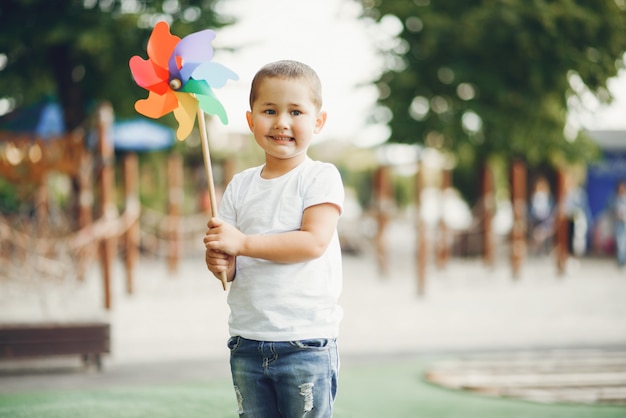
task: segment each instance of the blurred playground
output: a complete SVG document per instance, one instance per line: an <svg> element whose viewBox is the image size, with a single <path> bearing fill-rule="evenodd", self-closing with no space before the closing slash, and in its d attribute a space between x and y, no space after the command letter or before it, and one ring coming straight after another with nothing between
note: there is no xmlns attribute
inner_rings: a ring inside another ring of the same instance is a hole
<svg viewBox="0 0 626 418"><path fill-rule="evenodd" d="M206 224L233 174L264 162L244 120L252 74L266 62L290 57L311 64L323 80L328 123L309 150L310 157L335 164L343 179L347 197L338 230L343 251L344 287L340 301L345 311L339 341L342 365L335 417L544 418L626 418L626 279L620 242L624 232L616 185L626 178L626 142L621 95L626 55L626 1L614 0L587 2L459 2L453 7L425 0L411 2L332 0L302 3L186 0L59 2L19 0L0 6L3 19L0 53L0 406L0 417L232 417L237 410L229 372L227 291L205 268L202 240ZM230 79L222 94L211 91Z"/></svg>

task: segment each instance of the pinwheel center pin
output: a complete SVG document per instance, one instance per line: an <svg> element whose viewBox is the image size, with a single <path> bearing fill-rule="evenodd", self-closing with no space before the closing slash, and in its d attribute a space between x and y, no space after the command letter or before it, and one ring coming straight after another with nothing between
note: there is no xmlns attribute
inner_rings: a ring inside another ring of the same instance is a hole
<svg viewBox="0 0 626 418"><path fill-rule="evenodd" d="M174 78L169 81L169 85L172 90L179 90L182 86L182 82L180 79Z"/></svg>

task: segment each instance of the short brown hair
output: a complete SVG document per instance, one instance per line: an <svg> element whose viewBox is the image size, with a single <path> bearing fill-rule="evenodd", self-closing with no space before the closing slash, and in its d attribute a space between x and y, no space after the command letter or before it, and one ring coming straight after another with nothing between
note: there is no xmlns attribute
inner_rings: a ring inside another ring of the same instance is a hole
<svg viewBox="0 0 626 418"><path fill-rule="evenodd" d="M319 110L322 106L322 89L321 82L316 72L309 66L300 62L291 60L283 60L270 63L265 65L257 72L252 81L249 100L251 109L257 97L258 88L261 82L267 78L296 79L302 79L309 84L311 89L312 99Z"/></svg>

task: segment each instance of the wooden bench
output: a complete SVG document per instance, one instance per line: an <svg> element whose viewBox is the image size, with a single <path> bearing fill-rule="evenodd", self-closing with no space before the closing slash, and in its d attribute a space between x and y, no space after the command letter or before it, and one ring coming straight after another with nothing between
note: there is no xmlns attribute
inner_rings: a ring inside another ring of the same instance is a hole
<svg viewBox="0 0 626 418"><path fill-rule="evenodd" d="M110 352L110 325L106 323L35 323L31 324L0 324L0 360L40 357L75 355L80 355L85 365L94 364L100 371L102 367L102 355Z"/></svg>

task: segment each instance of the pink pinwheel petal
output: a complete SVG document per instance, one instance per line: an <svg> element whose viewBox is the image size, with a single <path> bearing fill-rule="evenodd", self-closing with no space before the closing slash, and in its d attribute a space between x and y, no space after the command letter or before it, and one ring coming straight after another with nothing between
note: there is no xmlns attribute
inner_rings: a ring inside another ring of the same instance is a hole
<svg viewBox="0 0 626 418"><path fill-rule="evenodd" d="M226 67L216 62L204 62L194 70L192 74L193 79L198 80L205 80L211 88L216 88L223 87L229 79L234 80L238 80L238 75Z"/></svg>
<svg viewBox="0 0 626 418"><path fill-rule="evenodd" d="M136 101L135 106L135 110L139 113L154 119L159 118L173 111L179 105L177 96L172 92L170 91L163 95L160 95L150 90L148 98Z"/></svg>
<svg viewBox="0 0 626 418"><path fill-rule="evenodd" d="M128 63L136 83L141 87L161 95L166 93L169 88L168 83L169 74L167 70L154 65L152 61L148 60L145 60L138 56L133 56Z"/></svg>
<svg viewBox="0 0 626 418"><path fill-rule="evenodd" d="M176 46L180 42L181 38L170 33L169 25L163 21L159 21L154 27L151 35L148 41L147 50L148 56L154 64L164 69L168 69L168 62Z"/></svg>
<svg viewBox="0 0 626 418"><path fill-rule="evenodd" d="M181 141L187 138L193 129L198 107L198 102L191 94L174 92L178 100L178 107L173 111L175 117L179 124L179 127L176 134L179 141Z"/></svg>

